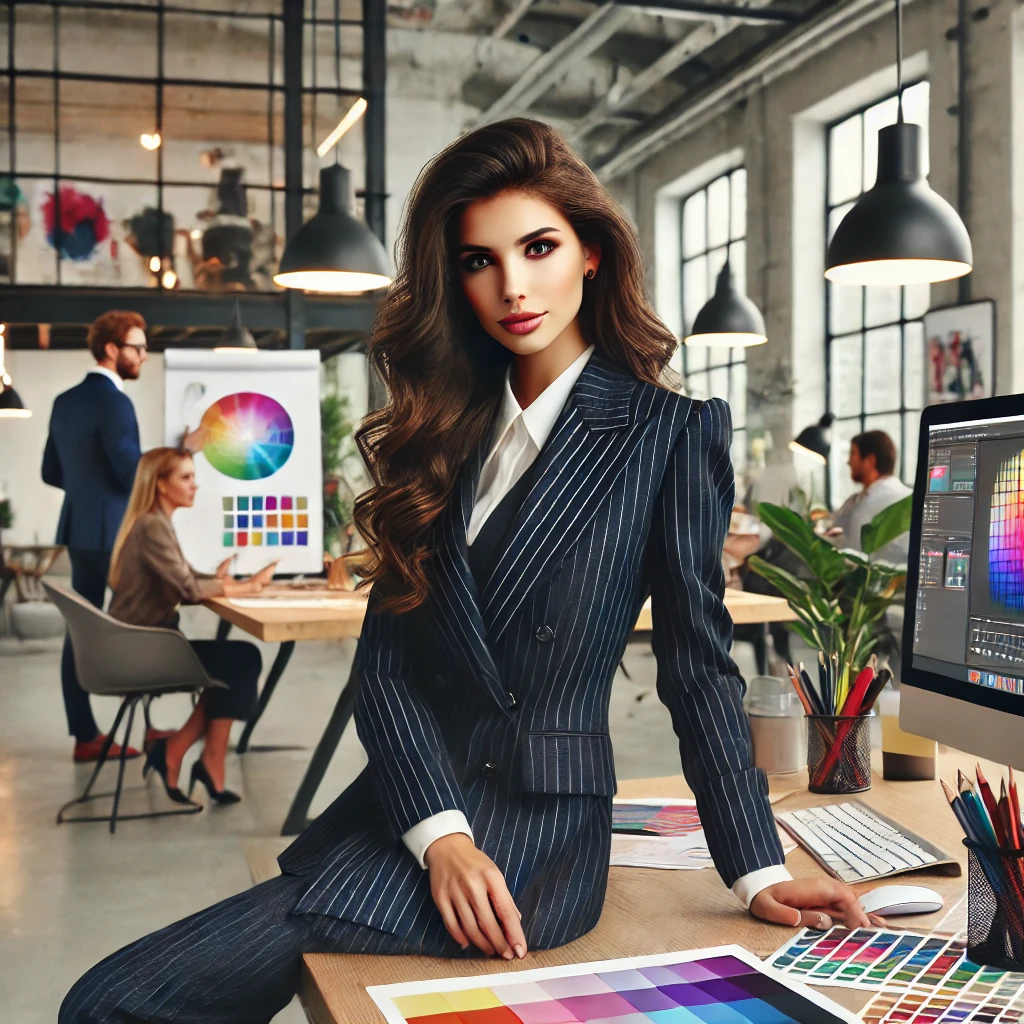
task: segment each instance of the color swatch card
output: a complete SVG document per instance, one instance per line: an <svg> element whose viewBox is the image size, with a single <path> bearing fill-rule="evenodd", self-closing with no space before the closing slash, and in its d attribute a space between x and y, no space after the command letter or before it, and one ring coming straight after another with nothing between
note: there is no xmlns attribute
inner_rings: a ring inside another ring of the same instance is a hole
<svg viewBox="0 0 1024 1024"><path fill-rule="evenodd" d="M443 979L370 987L366 989L390 1024L652 1024L854 1024L858 1017L796 980L767 968L757 957L736 945L716 948L460 978Z"/></svg>
<svg viewBox="0 0 1024 1024"><path fill-rule="evenodd" d="M701 831L702 827L694 800L678 799L643 798L628 800L613 800L613 833L618 834L654 837L678 837Z"/></svg>

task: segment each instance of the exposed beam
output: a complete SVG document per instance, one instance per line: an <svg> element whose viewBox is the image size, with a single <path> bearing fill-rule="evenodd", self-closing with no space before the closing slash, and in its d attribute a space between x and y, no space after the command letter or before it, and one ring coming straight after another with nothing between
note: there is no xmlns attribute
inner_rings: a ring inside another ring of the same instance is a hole
<svg viewBox="0 0 1024 1024"><path fill-rule="evenodd" d="M892 12L892 0L852 0L841 7L830 7L821 17L788 34L769 50L696 99L684 95L670 111L657 115L657 124L649 130L619 143L613 156L595 169L601 179L607 181L629 172L753 92L798 67L867 24Z"/></svg>
<svg viewBox="0 0 1024 1024"><path fill-rule="evenodd" d="M742 23L739 19L716 17L691 32L672 46L653 63L638 74L621 90L613 89L572 128L569 141L577 143L599 125L608 121L612 115L633 105L638 98L689 60L708 49L724 36ZM751 0L743 8L750 14L771 4L771 0Z"/></svg>
<svg viewBox="0 0 1024 1024"><path fill-rule="evenodd" d="M699 2L695 0L616 0L620 5L641 8L653 14L670 17L676 14L735 18L744 23L760 23L790 24L798 22L802 17L799 13L789 11L770 9L756 11L743 4L730 3Z"/></svg>
<svg viewBox="0 0 1024 1024"><path fill-rule="evenodd" d="M504 38L526 14L533 5L536 0L518 0L516 6L506 14L490 34L490 40L498 40Z"/></svg>
<svg viewBox="0 0 1024 1024"><path fill-rule="evenodd" d="M541 55L528 66L506 92L475 120L474 125L478 126L525 111L535 101L566 75L571 65L586 57L602 45L624 24L633 18L634 10L612 2L605 2L567 36L550 50Z"/></svg>

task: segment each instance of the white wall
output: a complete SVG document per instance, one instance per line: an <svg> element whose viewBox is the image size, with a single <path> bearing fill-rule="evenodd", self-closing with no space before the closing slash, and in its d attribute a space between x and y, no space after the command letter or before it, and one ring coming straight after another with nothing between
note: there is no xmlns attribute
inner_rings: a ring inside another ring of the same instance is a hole
<svg viewBox="0 0 1024 1024"><path fill-rule="evenodd" d="M88 351L19 351L7 351L5 364L25 405L34 413L29 419L0 419L0 487L11 500L15 516L14 528L4 531L4 540L14 543L48 543L54 541L63 492L42 482L40 471L52 403L55 396L78 383L95 362ZM163 419L163 356L155 353L149 356L139 380L126 383L126 392L133 401L140 430L140 439L143 450L162 443Z"/></svg>

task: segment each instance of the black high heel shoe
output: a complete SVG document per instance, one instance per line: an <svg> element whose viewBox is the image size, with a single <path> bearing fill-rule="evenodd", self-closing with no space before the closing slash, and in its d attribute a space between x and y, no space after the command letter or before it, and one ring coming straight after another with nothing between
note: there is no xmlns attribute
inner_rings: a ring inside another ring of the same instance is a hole
<svg viewBox="0 0 1024 1024"><path fill-rule="evenodd" d="M189 798L197 781L202 782L212 800L221 805L233 804L241 801L241 797L232 791L226 789L222 790L217 790L209 773L203 761L199 759L193 763L191 771L189 793Z"/></svg>
<svg viewBox="0 0 1024 1024"><path fill-rule="evenodd" d="M148 776L151 770L155 770L162 780L166 793L171 800L177 803L189 805L195 805L179 788L169 786L167 779L166 750L167 739L163 738L151 744L147 752L143 772L144 781Z"/></svg>

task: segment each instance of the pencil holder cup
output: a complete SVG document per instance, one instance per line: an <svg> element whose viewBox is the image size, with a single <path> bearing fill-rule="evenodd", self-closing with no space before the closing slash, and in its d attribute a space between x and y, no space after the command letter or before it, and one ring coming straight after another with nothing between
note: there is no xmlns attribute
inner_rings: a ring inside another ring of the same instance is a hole
<svg viewBox="0 0 1024 1024"><path fill-rule="evenodd" d="M967 956L972 962L1011 971L1024 971L1024 851L1004 848L985 847L965 838L964 843L968 850L968 897Z"/></svg>
<svg viewBox="0 0 1024 1024"><path fill-rule="evenodd" d="M849 716L827 715L807 715L807 726L809 791L822 794L845 794L865 791L871 787L871 757L870 720L874 712L867 715Z"/></svg>

